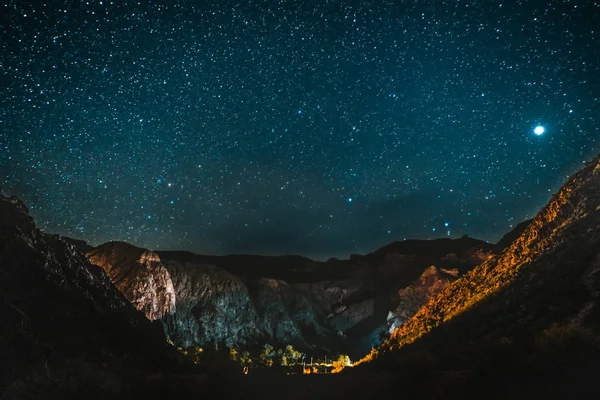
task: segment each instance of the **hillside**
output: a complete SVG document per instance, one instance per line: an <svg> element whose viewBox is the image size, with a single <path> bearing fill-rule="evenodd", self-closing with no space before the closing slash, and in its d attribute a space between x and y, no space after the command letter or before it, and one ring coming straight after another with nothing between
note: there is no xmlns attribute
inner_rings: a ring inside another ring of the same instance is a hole
<svg viewBox="0 0 600 400"><path fill-rule="evenodd" d="M173 347L167 345L161 324L149 321L115 287L102 269L88 262L77 246L54 235L45 234L37 229L25 206L18 198L0 196L0 355L0 399L40 399L73 398L104 399L163 398L168 395L177 398L185 398L195 393L219 389L220 396L228 396L232 388L221 383L232 380L226 371L222 372L215 368L199 368L182 358Z"/></svg>
<svg viewBox="0 0 600 400"><path fill-rule="evenodd" d="M428 374L447 370L462 371L475 376L470 383L487 381L493 377L531 378L531 382L517 380L516 388L502 387L511 395L516 395L515 390L536 390L542 378L553 381L543 393L575 385L585 391L594 390L586 381L590 368L600 366L597 330L600 326L600 308L597 302L600 291L600 156L571 177L527 226L521 235L500 254L489 259L446 287L439 295L435 296L381 346L373 350L361 363L371 363L368 368L392 369L420 365Z"/></svg>

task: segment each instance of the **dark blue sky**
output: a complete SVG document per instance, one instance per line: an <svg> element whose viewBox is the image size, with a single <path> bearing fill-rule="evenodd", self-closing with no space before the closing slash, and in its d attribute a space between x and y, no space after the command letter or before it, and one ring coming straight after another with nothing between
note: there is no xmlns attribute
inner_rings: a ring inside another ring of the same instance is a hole
<svg viewBox="0 0 600 400"><path fill-rule="evenodd" d="M369 251L394 240L465 235L495 241L519 221L534 215L570 174L600 150L600 1L233 1L132 1L46 2L2 1L1 8L0 178L3 192L23 197L42 229L87 240L94 244L117 239L156 249L186 249L203 253L297 253L320 258ZM541 136L533 133L538 124L546 129Z"/></svg>

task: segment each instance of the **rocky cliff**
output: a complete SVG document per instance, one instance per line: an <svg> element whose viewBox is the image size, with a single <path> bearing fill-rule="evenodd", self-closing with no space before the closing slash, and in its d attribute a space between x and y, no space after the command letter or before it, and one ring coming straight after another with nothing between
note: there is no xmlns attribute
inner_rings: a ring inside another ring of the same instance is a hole
<svg viewBox="0 0 600 400"><path fill-rule="evenodd" d="M165 319L166 331L174 342L187 346L192 345L223 344L229 346L245 346L269 342L279 344L290 343L308 348L323 343L332 335L323 324L324 318L324 311L297 292L295 288L284 281L266 278L250 279L243 279L215 266L180 262L172 260L165 260L165 264L173 279L177 296L177 312Z"/></svg>
<svg viewBox="0 0 600 400"><path fill-rule="evenodd" d="M458 269L446 270L448 269L438 268L432 265L423 272L419 279L415 281L409 286L398 291L397 298L397 305L394 311L388 314L389 333L393 334L397 328L401 326L418 312L421 307L427 303L429 299L443 291L449 284L458 277Z"/></svg>
<svg viewBox="0 0 600 400"><path fill-rule="evenodd" d="M103 268L126 297L151 319L161 318L167 335L179 346L250 346L268 343L279 345L292 344L306 350L322 348L328 351L345 351L356 355L379 343L394 323L397 327L446 282L453 277L440 271L453 269L455 275L466 272L491 254L492 245L463 236L456 240L398 242L387 249L364 256L355 255L349 260L332 260L320 263L302 257L206 256L183 252L154 252L118 242L107 243L87 253L91 262ZM417 279L434 262L440 269L433 267L439 279ZM400 289L410 291L415 284L419 296L397 295Z"/></svg>
<svg viewBox="0 0 600 400"><path fill-rule="evenodd" d="M107 273L113 283L134 306L145 314L148 319L152 320L161 319L167 314L175 312L176 296L172 280L168 270L164 267L156 253L121 242L111 242L98 247L87 253L88 258L91 263L100 267Z"/></svg>
<svg viewBox="0 0 600 400"><path fill-rule="evenodd" d="M99 246L87 254L90 262L104 269L118 288L139 310L144 312L148 319L162 319L167 336L179 346L206 346L210 345L243 346L260 345L267 342L282 344L289 343L309 348L332 341L333 333L325 324L326 310L303 295L302 291L284 281L270 278L251 278L237 276L217 266L169 259L161 260L157 253L120 242L112 242Z"/></svg>

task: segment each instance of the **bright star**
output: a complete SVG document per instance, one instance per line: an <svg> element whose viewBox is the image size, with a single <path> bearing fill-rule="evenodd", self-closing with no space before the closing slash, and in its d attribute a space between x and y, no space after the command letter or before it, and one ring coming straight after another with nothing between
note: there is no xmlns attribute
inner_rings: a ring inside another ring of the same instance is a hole
<svg viewBox="0 0 600 400"><path fill-rule="evenodd" d="M545 133L545 128L543 126L539 125L534 128L534 134L538 136L539 136Z"/></svg>

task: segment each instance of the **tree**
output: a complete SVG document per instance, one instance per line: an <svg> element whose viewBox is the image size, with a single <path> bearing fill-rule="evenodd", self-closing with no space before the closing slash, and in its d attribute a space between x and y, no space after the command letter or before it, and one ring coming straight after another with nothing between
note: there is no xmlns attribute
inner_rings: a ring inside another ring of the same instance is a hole
<svg viewBox="0 0 600 400"><path fill-rule="evenodd" d="M288 358L284 350L283 349L279 349L277 352L277 354L280 360L280 366L285 367L287 367L289 362L288 359Z"/></svg>
<svg viewBox="0 0 600 400"><path fill-rule="evenodd" d="M265 344L264 348L260 355L260 359L262 364L266 367L272 367L273 365L273 359L277 354L274 348L269 344Z"/></svg>
<svg viewBox="0 0 600 400"><path fill-rule="evenodd" d="M347 355L341 354L338 358L338 360L333 362L333 367L334 367L331 373L336 373L341 372L344 367L351 365L351 361Z"/></svg>
<svg viewBox="0 0 600 400"><path fill-rule="evenodd" d="M238 352L234 347L230 348L229 353L230 359L234 361L238 361Z"/></svg>
<svg viewBox="0 0 600 400"><path fill-rule="evenodd" d="M290 364L295 364L299 362L302 358L302 354L301 352L294 349L293 346L288 344L285 348L285 349L284 353L287 359L289 365Z"/></svg>
<svg viewBox="0 0 600 400"><path fill-rule="evenodd" d="M294 365L300 362L302 358L303 354L299 351L295 350L292 345L288 344L285 348L277 351L277 355L280 361L280 366L285 367Z"/></svg>
<svg viewBox="0 0 600 400"><path fill-rule="evenodd" d="M242 366L246 366L246 367L252 364L252 360L248 351L244 351L245 352L242 352L240 358L239 356L239 361Z"/></svg>

